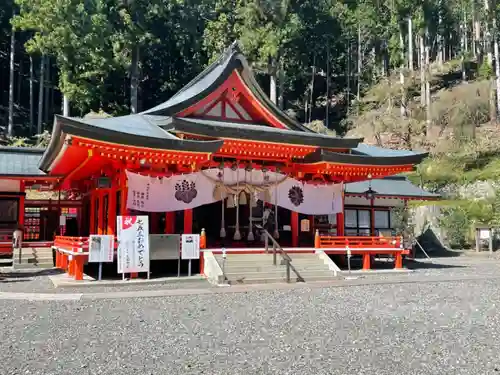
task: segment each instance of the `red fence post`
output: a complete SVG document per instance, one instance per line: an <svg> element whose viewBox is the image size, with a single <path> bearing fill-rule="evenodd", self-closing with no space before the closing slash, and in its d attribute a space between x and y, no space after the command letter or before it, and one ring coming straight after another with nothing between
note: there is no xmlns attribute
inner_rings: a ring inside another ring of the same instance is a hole
<svg viewBox="0 0 500 375"><path fill-rule="evenodd" d="M370 258L370 254L366 252L366 253L363 254L363 270L366 271L371 269Z"/></svg>
<svg viewBox="0 0 500 375"><path fill-rule="evenodd" d="M402 269L403 267L402 256L401 252L397 252L395 258L395 269Z"/></svg>
<svg viewBox="0 0 500 375"><path fill-rule="evenodd" d="M74 274L75 280L83 280L83 257L81 256L74 256L75 260L74 261Z"/></svg>
<svg viewBox="0 0 500 375"><path fill-rule="evenodd" d="M314 243L314 247L317 248L321 248L321 243L320 239L319 230L317 229L315 233Z"/></svg>

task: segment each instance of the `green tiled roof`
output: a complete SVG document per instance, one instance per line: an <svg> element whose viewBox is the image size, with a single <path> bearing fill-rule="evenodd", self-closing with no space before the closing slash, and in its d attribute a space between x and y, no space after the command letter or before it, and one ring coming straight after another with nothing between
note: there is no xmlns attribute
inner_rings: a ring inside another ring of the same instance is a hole
<svg viewBox="0 0 500 375"><path fill-rule="evenodd" d="M431 193L413 184L404 176L392 176L381 179L375 179L371 181L371 188L376 194L376 196L389 196L413 198L432 199L436 199L440 197L440 194ZM349 183L345 185L345 190L346 194L364 194L369 189L370 185L369 181Z"/></svg>
<svg viewBox="0 0 500 375"><path fill-rule="evenodd" d="M41 176L45 174L38 168L39 161L42 155L45 150L38 148L12 147L0 147L0 176Z"/></svg>

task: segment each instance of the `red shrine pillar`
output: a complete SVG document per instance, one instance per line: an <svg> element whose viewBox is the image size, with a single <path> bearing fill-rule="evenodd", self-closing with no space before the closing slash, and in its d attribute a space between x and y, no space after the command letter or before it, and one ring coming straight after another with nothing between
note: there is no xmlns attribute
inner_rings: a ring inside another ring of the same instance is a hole
<svg viewBox="0 0 500 375"><path fill-rule="evenodd" d="M19 199L18 216L18 223L20 226L24 226L25 218L25 183L24 181L20 181L20 192L21 194Z"/></svg>
<svg viewBox="0 0 500 375"><path fill-rule="evenodd" d="M291 212L291 231L292 243L292 247L298 247L299 243L299 216L298 212L292 211Z"/></svg>
<svg viewBox="0 0 500 375"><path fill-rule="evenodd" d="M127 205L127 199L128 193L127 180L126 175L124 171L121 171L119 177L120 200L120 210L119 215L121 216L125 216L128 214Z"/></svg>
<svg viewBox="0 0 500 375"><path fill-rule="evenodd" d="M336 219L337 225L337 236L344 236L345 234L344 211L345 213L345 198L344 191L342 191L342 208L341 212L337 213Z"/></svg>
<svg viewBox="0 0 500 375"><path fill-rule="evenodd" d="M116 203L117 205L116 196L117 188L116 183L116 179L112 177L112 184L108 194L108 212L107 229L106 227L107 234L115 234L116 230Z"/></svg>
<svg viewBox="0 0 500 375"><path fill-rule="evenodd" d="M151 218L150 233L153 234L158 234L158 213L154 212L152 212L150 216Z"/></svg>
<svg viewBox="0 0 500 375"><path fill-rule="evenodd" d="M104 198L105 194L103 190L99 190L97 194L98 204L98 227L97 234L101 234L99 235L105 234L104 221Z"/></svg>
<svg viewBox="0 0 500 375"><path fill-rule="evenodd" d="M337 236L344 236L344 212L340 212L336 214L337 230Z"/></svg>
<svg viewBox="0 0 500 375"><path fill-rule="evenodd" d="M176 213L174 212L166 212L165 219L165 234L174 234L175 232L175 221Z"/></svg>
<svg viewBox="0 0 500 375"><path fill-rule="evenodd" d="M183 233L186 234L192 234L193 230L193 210L191 209L187 209L185 210L184 211L184 228Z"/></svg>
<svg viewBox="0 0 500 375"><path fill-rule="evenodd" d="M89 215L90 219L89 234L96 234L95 231L95 226L96 214L95 209L96 195L94 190L91 191L90 200L90 213Z"/></svg>
<svg viewBox="0 0 500 375"><path fill-rule="evenodd" d="M375 213L374 202L374 198L371 198L370 203L371 209L370 216L371 236L375 236Z"/></svg>

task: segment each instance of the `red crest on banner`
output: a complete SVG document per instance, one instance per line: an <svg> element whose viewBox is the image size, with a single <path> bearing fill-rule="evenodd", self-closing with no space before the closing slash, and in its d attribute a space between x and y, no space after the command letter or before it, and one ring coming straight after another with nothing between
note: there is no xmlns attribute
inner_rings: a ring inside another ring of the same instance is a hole
<svg viewBox="0 0 500 375"><path fill-rule="evenodd" d="M136 223L137 219L137 217L135 216L124 216L122 220L122 229L127 229L131 227Z"/></svg>

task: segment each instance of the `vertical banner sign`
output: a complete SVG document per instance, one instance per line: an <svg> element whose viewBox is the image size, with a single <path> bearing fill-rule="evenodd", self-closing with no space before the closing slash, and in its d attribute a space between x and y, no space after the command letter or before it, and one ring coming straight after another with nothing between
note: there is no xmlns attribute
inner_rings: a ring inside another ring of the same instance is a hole
<svg viewBox="0 0 500 375"><path fill-rule="evenodd" d="M117 222L118 254L118 273L130 273L149 272L149 227L148 216L117 216Z"/></svg>
<svg viewBox="0 0 500 375"><path fill-rule="evenodd" d="M181 251L181 259L200 259L200 234L182 234Z"/></svg>
<svg viewBox="0 0 500 375"><path fill-rule="evenodd" d="M89 263L113 262L114 254L114 235L89 235Z"/></svg>

